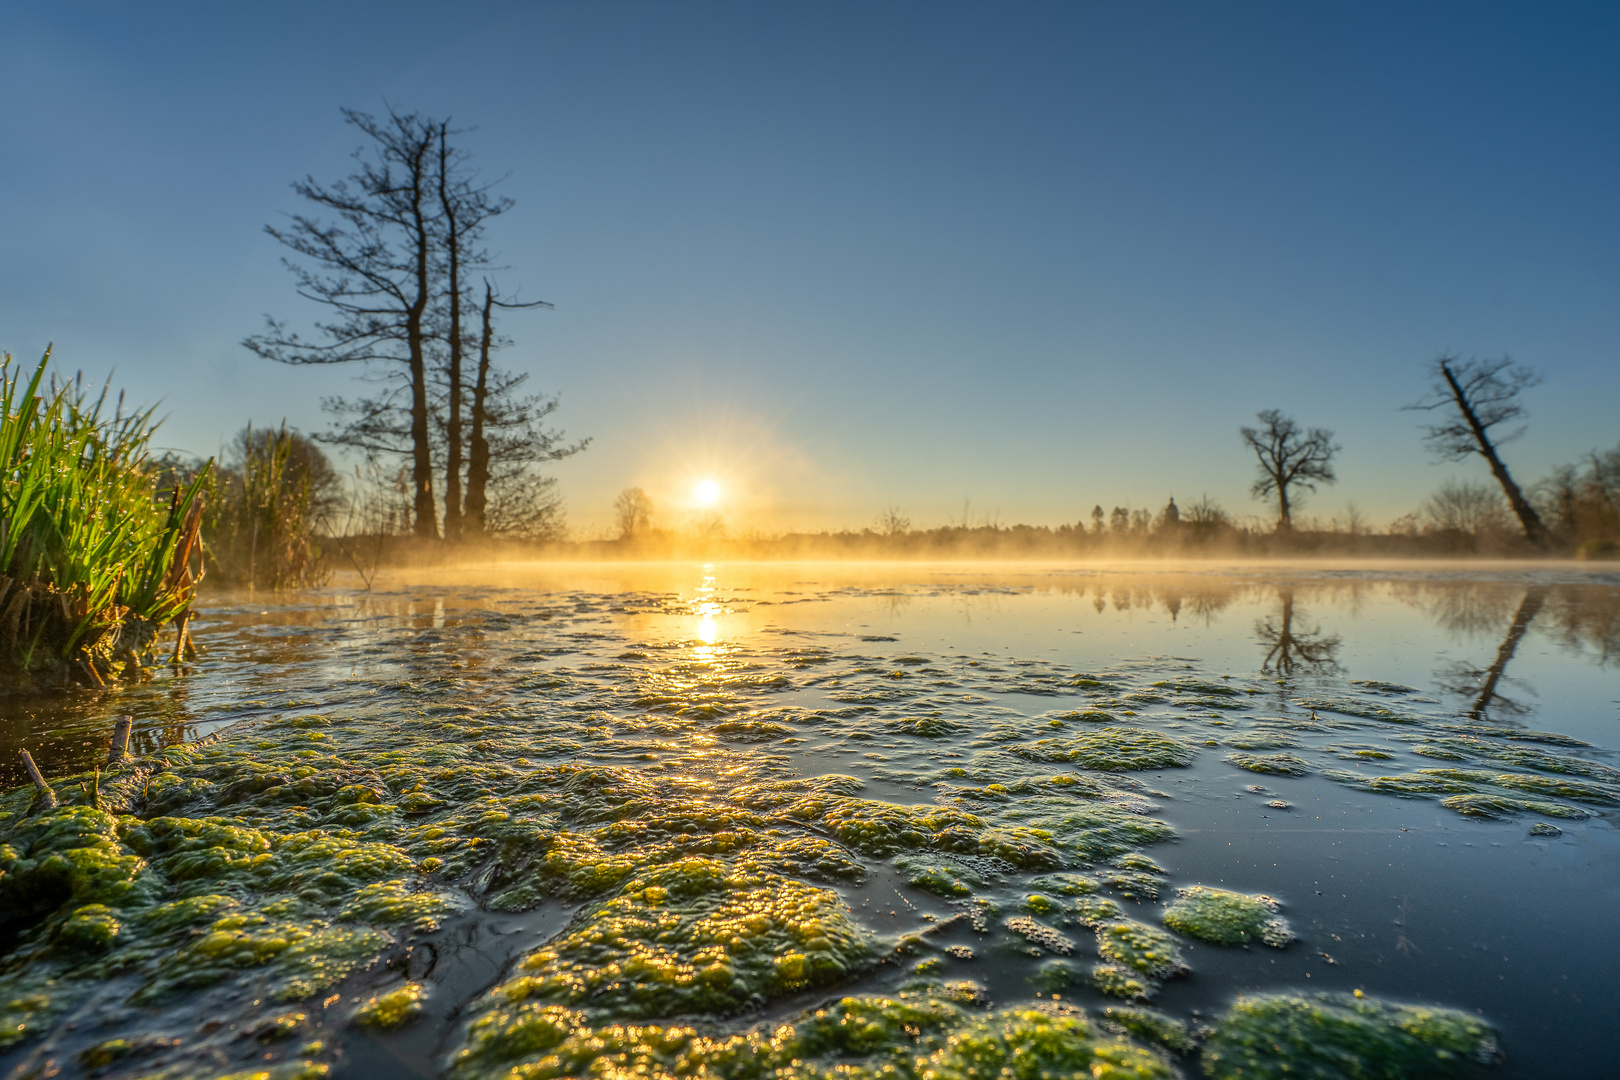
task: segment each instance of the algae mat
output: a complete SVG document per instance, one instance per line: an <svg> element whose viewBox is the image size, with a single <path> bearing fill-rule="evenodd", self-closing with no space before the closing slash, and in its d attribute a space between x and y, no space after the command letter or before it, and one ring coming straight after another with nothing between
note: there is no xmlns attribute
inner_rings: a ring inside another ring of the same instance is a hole
<svg viewBox="0 0 1620 1080"><path fill-rule="evenodd" d="M1395 664L1364 666L1319 627L1291 626L1287 670L1265 653L1278 643L1243 607L1271 610L1279 586L1251 580L1175 589L1072 576L893 571L882 583L815 571L665 568L647 580L577 581L572 588L406 587L372 598L336 592L275 608L220 605L208 614L223 645L196 673L127 692L130 712L166 693L169 713L139 727L142 756L97 776L48 766L60 806L46 811L21 787L0 803L0 1064L9 1074L189 1077L444 1076L1354 1076L1581 1075L1580 1058L1527 1040L1534 969L1577 978L1540 998L1574 1048L1606 1046L1604 990L1581 976L1611 944L1583 950L1541 927L1579 883L1605 888L1602 860L1620 779L1612 753L1491 702L1471 712ZM1246 664L1210 634L1227 613L1245 623ZM1180 636L1182 603L1203 595L1204 630ZM1486 931L1534 900L1507 947ZM1310 587L1291 583L1286 610L1296 619ZM1512 882L1562 860L1537 889ZM1432 619L1395 585L1384 598Z"/></svg>

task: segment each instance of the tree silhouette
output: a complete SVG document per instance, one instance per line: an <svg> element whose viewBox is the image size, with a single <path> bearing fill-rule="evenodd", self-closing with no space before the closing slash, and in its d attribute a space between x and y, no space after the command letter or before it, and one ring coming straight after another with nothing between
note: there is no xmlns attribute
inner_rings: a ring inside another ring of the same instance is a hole
<svg viewBox="0 0 1620 1080"><path fill-rule="evenodd" d="M623 489L614 501L615 519L620 531L620 538L624 540L632 540L649 528L653 505L652 501L645 491L639 487Z"/></svg>
<svg viewBox="0 0 1620 1080"><path fill-rule="evenodd" d="M1529 368L1514 365L1507 356L1494 361L1464 360L1444 354L1433 362L1431 392L1427 397L1406 408L1421 411L1457 409L1456 418L1426 427L1425 440L1434 454L1444 460L1457 461L1476 453L1484 458L1508 500L1529 542L1540 544L1548 540L1547 529L1499 457L1498 447L1524 433L1523 424L1504 435L1491 435L1494 428L1524 419L1529 413L1518 399L1522 391L1540 382L1539 376Z"/></svg>
<svg viewBox="0 0 1620 1080"><path fill-rule="evenodd" d="M1276 496L1279 532L1291 531L1295 488L1315 492L1317 483L1333 483L1337 481L1332 466L1332 459L1341 448L1332 442L1332 432L1319 427L1305 431L1291 418L1274 409L1258 413L1260 428L1242 427L1240 431L1243 442L1255 453L1260 474L1250 490L1256 498Z"/></svg>
<svg viewBox="0 0 1620 1080"><path fill-rule="evenodd" d="M325 342L307 342L270 316L264 333L246 339L245 346L259 356L289 365L360 364L380 369L396 387L384 399L390 407L404 394L406 424L384 424L385 410L373 404L353 411L355 419L335 441L367 449L409 453L412 464L414 527L419 536L438 536L433 491L427 355L430 332L428 317L434 294L436 123L420 115L391 112L383 119L345 108L345 121L368 137L371 145L355 152L357 168L347 179L325 186L308 177L293 184L294 192L337 221L294 214L288 227L266 226L266 231L298 258L282 260L296 278L298 295L329 308L332 320L315 324Z"/></svg>

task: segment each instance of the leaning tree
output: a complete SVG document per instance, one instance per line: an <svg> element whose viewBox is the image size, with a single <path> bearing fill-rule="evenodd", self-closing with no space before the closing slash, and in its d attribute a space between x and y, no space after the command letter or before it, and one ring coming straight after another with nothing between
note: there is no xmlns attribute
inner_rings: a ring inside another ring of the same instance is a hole
<svg viewBox="0 0 1620 1080"><path fill-rule="evenodd" d="M1336 483L1332 460L1341 448L1333 442L1333 432L1322 428L1303 429L1291 418L1272 408L1256 414L1261 426L1240 428L1242 440L1256 455L1259 474L1251 489L1255 498L1276 497L1278 515L1277 532L1289 532L1293 529L1292 512L1298 490L1315 491L1318 483Z"/></svg>
<svg viewBox="0 0 1620 1080"><path fill-rule="evenodd" d="M1442 460L1457 461L1476 453L1484 458L1517 517L1527 540L1540 545L1548 540L1548 530L1502 461L1497 448L1524 433L1523 423L1505 434L1493 434L1493 429L1524 419L1528 414L1518 395L1541 381L1537 373L1526 367L1514 365L1509 357L1486 361L1460 359L1453 355L1441 355L1431 365L1432 382L1429 396L1406 407L1413 410L1449 413L1454 408L1457 414L1427 428L1425 438L1432 452Z"/></svg>

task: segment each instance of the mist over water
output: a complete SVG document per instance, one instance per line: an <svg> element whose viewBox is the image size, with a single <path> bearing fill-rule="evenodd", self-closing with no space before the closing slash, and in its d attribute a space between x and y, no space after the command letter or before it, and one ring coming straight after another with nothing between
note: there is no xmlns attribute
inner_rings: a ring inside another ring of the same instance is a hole
<svg viewBox="0 0 1620 1080"><path fill-rule="evenodd" d="M698 784L723 795L729 786L832 775L855 777L863 799L969 808L1018 821L1017 801L992 808L998 789L1070 769L1061 754L1120 727L1156 731L1191 749L1187 767L1093 773L1098 804L1121 821L1161 822L1172 838L1139 846L1158 868L1143 873L1100 859L1094 868L1129 918L1156 924L1179 888L1204 885L1275 897L1297 940L1285 949L1181 942L1188 975L1164 979L1153 1005L1196 1025L1247 991L1340 990L1477 1012L1501 1033L1505 1076L1600 1076L1620 1014L1612 913L1620 892L1620 848L1609 809L1620 796L1620 574L1544 566L1171 568L847 563L472 565L303 594L209 597L192 630L206 651L197 666L103 698L0 704L7 747L28 746L49 774L71 773L101 758L111 712L134 713L138 748L252 731L230 725L310 714L437 723L528 715L534 730L574 739L555 761L626 766L662 785ZM507 975L515 958L565 930L571 911L555 905L504 915L489 879L457 882L466 907L433 936L438 964L420 977L438 986L428 1021L398 1035L343 1034L340 1076L403 1061L429 1075L462 1038L457 1009ZM1000 914L954 932L978 955L945 963L1001 1006L1044 994L1098 1009L1111 1001L1091 986L1051 982L1055 952L1006 928L1038 874L997 860L951 863ZM880 937L927 930L970 904L923 888L905 858L866 857L864 879L837 885L854 918ZM838 993L894 990L910 969L887 962L838 986L776 1000L738 1023L792 1014ZM1400 779L1438 768L1467 776L1443 794ZM1067 928L1077 965L1097 959L1086 929Z"/></svg>

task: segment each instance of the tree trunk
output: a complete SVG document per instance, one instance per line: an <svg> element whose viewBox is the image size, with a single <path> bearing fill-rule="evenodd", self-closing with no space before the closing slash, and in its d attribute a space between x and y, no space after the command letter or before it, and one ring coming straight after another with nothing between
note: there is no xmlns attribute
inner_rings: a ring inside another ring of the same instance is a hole
<svg viewBox="0 0 1620 1080"><path fill-rule="evenodd" d="M441 206L447 225L448 264L450 305L448 338L449 364L448 378L449 388L446 458L444 536L447 542L460 541L463 532L461 475L463 462L462 429L462 358L460 266L461 239L454 203L449 194L447 175L449 166L445 124L441 124L439 135L439 190Z"/></svg>
<svg viewBox="0 0 1620 1080"><path fill-rule="evenodd" d="M1282 478L1278 478L1277 485L1279 513L1277 532L1292 532L1291 509L1287 494L1287 484Z"/></svg>
<svg viewBox="0 0 1620 1080"><path fill-rule="evenodd" d="M418 537L437 538L438 532L433 494L431 446L428 420L429 412L423 320L429 297L430 253L431 240L422 208L424 198L420 157L428 152L428 146L423 144L413 176L413 206L417 294L406 313L412 399L411 413L414 531Z"/></svg>
<svg viewBox="0 0 1620 1080"><path fill-rule="evenodd" d="M1501 460L1466 395L1447 363L1442 362L1440 367L1454 399L1478 446L1478 451L1487 461L1493 476L1497 479L1522 527L1527 540L1538 545L1545 543L1548 538L1547 530L1534 509L1529 503Z"/></svg>
<svg viewBox="0 0 1620 1080"><path fill-rule="evenodd" d="M464 533L481 538L486 530L487 485L489 477L490 449L485 432L488 379L492 346L492 317L495 301L491 286L486 281L486 296L483 304L479 360L472 405L472 425L465 511Z"/></svg>

